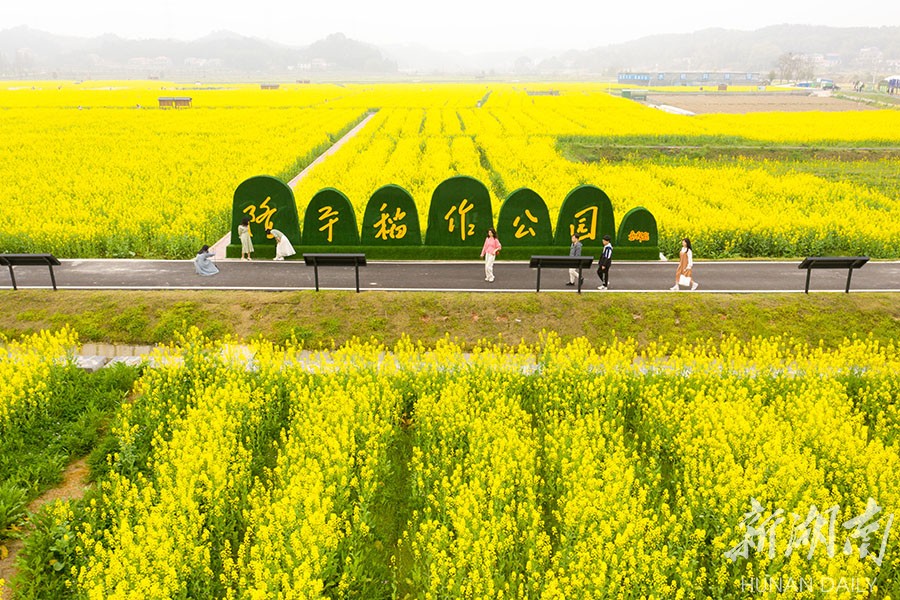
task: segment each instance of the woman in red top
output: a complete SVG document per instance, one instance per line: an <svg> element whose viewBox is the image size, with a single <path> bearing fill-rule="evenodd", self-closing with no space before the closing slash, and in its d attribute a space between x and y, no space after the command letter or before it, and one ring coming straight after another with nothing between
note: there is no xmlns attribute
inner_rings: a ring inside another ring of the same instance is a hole
<svg viewBox="0 0 900 600"><path fill-rule="evenodd" d="M497 253L501 250L501 245L496 236L496 231L492 228L487 229L487 236L480 255L485 258L485 281L490 282L494 282L493 266Z"/></svg>

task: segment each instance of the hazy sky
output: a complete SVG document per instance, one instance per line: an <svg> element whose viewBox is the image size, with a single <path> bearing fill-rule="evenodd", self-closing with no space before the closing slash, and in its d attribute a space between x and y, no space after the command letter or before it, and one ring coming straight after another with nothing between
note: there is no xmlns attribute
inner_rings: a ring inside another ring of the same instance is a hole
<svg viewBox="0 0 900 600"><path fill-rule="evenodd" d="M659 33L686 33L710 27L750 30L783 23L840 26L900 26L900 2L896 0L858 0L835 2L824 0L758 0L744 4L720 0L687 0L683 2L620 0L521 0L517 3L480 0L456 0L452 2L430 2L426 0L311 0L290 2L270 0L154 0L146 2L124 2L120 0L3 0L0 10L0 29L24 25L53 33L89 36L112 33L128 38L170 38L191 40L221 29L295 45L304 45L338 31L349 37L378 44L420 42L437 49L471 51L537 48L560 49L585 49Z"/></svg>

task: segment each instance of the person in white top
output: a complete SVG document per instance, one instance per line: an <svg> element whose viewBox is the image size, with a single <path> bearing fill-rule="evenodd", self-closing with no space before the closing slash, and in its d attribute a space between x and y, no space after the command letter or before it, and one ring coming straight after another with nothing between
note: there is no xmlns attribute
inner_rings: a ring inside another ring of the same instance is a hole
<svg viewBox="0 0 900 600"><path fill-rule="evenodd" d="M274 260L281 261L290 256L297 254L287 237L283 233L276 229L266 229L265 231L267 235L271 235L276 240L276 255Z"/></svg>
<svg viewBox="0 0 900 600"><path fill-rule="evenodd" d="M683 238L679 264L675 276L675 285L670 289L673 291L678 291L680 285L688 286L692 290L696 290L700 284L692 277L693 261L691 243L690 238Z"/></svg>

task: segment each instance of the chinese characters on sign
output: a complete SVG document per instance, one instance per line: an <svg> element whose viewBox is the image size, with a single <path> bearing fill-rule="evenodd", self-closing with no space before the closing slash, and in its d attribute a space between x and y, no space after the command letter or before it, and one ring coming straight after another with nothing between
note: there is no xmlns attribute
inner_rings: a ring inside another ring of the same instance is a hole
<svg viewBox="0 0 900 600"><path fill-rule="evenodd" d="M298 201L289 185L272 176L261 175L246 179L235 190L232 206L232 227L228 255L239 255L240 247L238 228L244 218L251 222L251 235L263 237L263 229L275 229L309 247L377 247L381 250L422 245L459 249L478 247L486 230L495 226L501 240L524 255L569 246L572 233L577 233L588 248L596 247L605 235L618 236L615 243L627 252L619 258L656 258L658 234L653 216L641 206L630 210L620 228L616 229L612 206L607 194L593 185L579 185L567 195L553 222L546 202L537 192L523 187L512 192L500 204L499 215L494 212L498 201L482 182L467 176L451 176L435 188L427 214L427 226L420 219L420 207L406 189L393 184L384 185L370 196L362 213L362 223L359 228L356 221L359 211L339 189L322 188L308 200L299 198L303 221L298 219ZM270 236L260 244L275 244ZM399 253L408 256L408 249Z"/></svg>
<svg viewBox="0 0 900 600"><path fill-rule="evenodd" d="M304 218L302 234L302 244L310 246L321 246L325 245L344 246L356 246L360 243L359 232L356 223L354 210L348 198L339 191L332 188L326 188L321 190L313 196L306 208Z"/></svg>
<svg viewBox="0 0 900 600"><path fill-rule="evenodd" d="M407 232L407 226L403 221L407 214L398 206L393 214L386 212L387 207L387 203L382 203L380 209L380 218L373 226L376 230L375 237L382 240L395 239L403 239Z"/></svg>
<svg viewBox="0 0 900 600"><path fill-rule="evenodd" d="M582 241L597 239L597 225L599 208L596 206L590 206L574 214L576 222L570 225L570 236L577 234Z"/></svg>
<svg viewBox="0 0 900 600"><path fill-rule="evenodd" d="M269 195L258 207L255 205L249 205L242 211L249 216L251 223L264 224L264 229L269 229L273 228L272 218L277 211L277 209L269 206L270 196Z"/></svg>
<svg viewBox="0 0 900 600"><path fill-rule="evenodd" d="M466 222L466 216L474 207L473 203L469 203L467 199L463 199L459 205L453 205L450 209L444 216L444 220L448 222L448 232L452 233L458 230L462 241L475 234L475 224Z"/></svg>
<svg viewBox="0 0 900 600"><path fill-rule="evenodd" d="M647 242L650 240L650 236L649 232L641 231L637 231L631 230L628 235L628 241L636 241L640 243Z"/></svg>
<svg viewBox="0 0 900 600"><path fill-rule="evenodd" d="M512 224L516 229L514 236L516 239L520 239L526 236L535 237L537 234L533 226L534 224L538 223L538 218L534 216L530 210L526 209L524 215L528 222L523 222L521 215L516 217Z"/></svg>
<svg viewBox="0 0 900 600"><path fill-rule="evenodd" d="M779 526L791 519L789 537L783 553L786 558L802 546L808 546L807 559L811 561L817 547L824 546L829 559L835 554L836 526L840 508L836 505L824 511L820 511L812 504L806 516L794 513L785 514L784 509L778 509L764 517L767 511L755 498L751 498L751 510L743 515L740 525L744 530L743 539L724 555L734 563L739 557L748 558L751 552L762 553L768 544L768 556L773 559L778 553L776 546L776 532ZM894 515L888 515L880 538L870 539L881 530L881 517L877 515L883 510L874 499L869 498L864 512L843 522L841 528L848 531L842 550L845 555L852 555L855 541L860 559L870 556L875 563L880 566L884 556ZM876 554L869 545L879 543Z"/></svg>
<svg viewBox="0 0 900 600"><path fill-rule="evenodd" d="M319 223L325 222L317 231L327 231L327 240L330 244L333 240L333 227L339 220L339 213L330 206L324 206L318 209L319 216L318 219Z"/></svg>

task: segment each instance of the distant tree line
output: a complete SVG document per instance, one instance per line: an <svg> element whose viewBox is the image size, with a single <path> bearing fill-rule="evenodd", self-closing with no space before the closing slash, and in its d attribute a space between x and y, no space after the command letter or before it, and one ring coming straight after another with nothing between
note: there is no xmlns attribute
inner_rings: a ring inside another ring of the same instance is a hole
<svg viewBox="0 0 900 600"><path fill-rule="evenodd" d="M772 79L776 78L782 81L802 81L813 80L815 73L815 66L812 60L806 55L788 52L779 56L777 63L777 70L773 75Z"/></svg>

